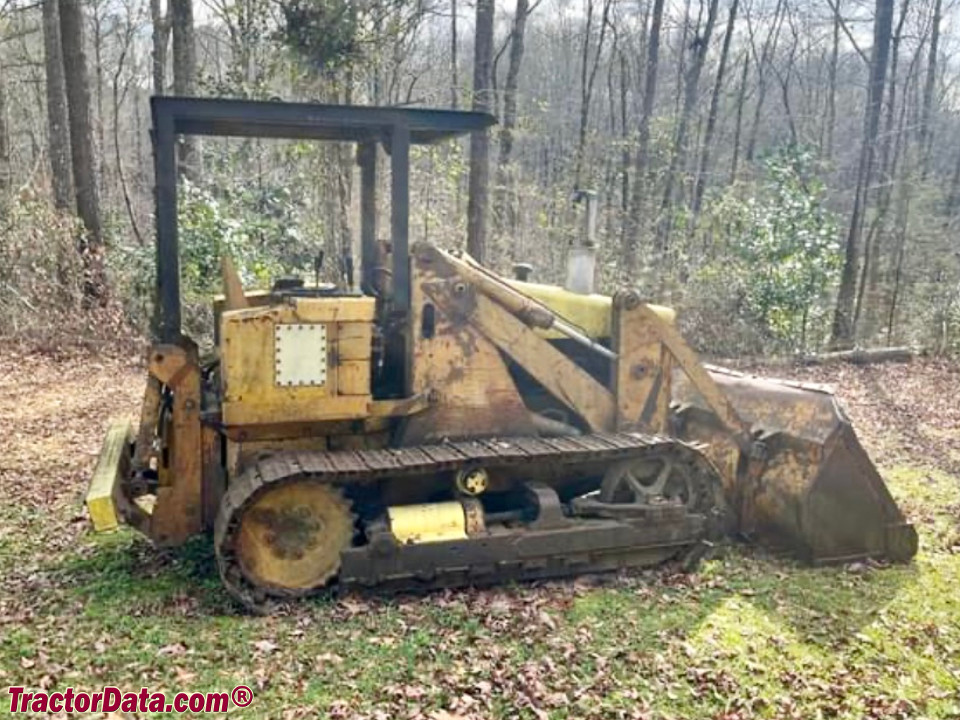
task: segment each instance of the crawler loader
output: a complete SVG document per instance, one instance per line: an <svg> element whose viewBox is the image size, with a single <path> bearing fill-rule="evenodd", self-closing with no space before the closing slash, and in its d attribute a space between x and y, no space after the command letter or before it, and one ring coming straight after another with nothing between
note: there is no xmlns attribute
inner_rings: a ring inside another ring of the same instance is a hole
<svg viewBox="0 0 960 720"><path fill-rule="evenodd" d="M500 277L465 255L409 240L409 163L411 147L487 129L495 120L483 113L211 99L153 98L152 107L156 189L158 340L150 351L140 422L112 422L85 500L96 531L131 524L161 546L178 546L195 534L210 534L224 585L241 603L255 610L329 586L404 590L553 577L654 564L673 559L692 564L715 542L736 533L813 564L868 558L908 562L917 550L917 533L898 508L832 394L819 387L750 377L704 365L676 330L673 310L646 302L635 289L608 296L592 294L590 243L575 248L566 288ZM202 362L196 344L181 331L177 221L177 138L183 134L356 142L361 183L359 284L354 288L349 250L342 259L344 281L333 286L286 278L267 290L245 289L229 258L223 259L223 296L212 301L216 321L215 360ZM377 191L389 186L389 227L380 238ZM379 163L389 164L389 181L378 181Z"/></svg>

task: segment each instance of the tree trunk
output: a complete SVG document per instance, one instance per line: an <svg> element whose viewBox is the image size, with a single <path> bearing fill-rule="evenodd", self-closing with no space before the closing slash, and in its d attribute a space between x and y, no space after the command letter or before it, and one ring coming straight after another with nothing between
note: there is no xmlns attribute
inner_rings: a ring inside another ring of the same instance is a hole
<svg viewBox="0 0 960 720"><path fill-rule="evenodd" d="M59 0L60 27L69 121L73 175L78 213L86 230L78 245L84 267L83 291L86 301L105 304L107 297L107 286L103 258L103 244L97 176L90 108L91 99L84 43L84 23L79 0Z"/></svg>
<svg viewBox="0 0 960 720"><path fill-rule="evenodd" d="M664 0L654 0L651 23L648 40L642 103L638 133L638 143L628 223L628 230L624 235L622 253L626 272L629 278L635 273L637 265L637 253L641 230L641 222L645 200L646 181L650 138L650 122L653 114L657 87L660 41L664 7Z"/></svg>
<svg viewBox="0 0 960 720"><path fill-rule="evenodd" d="M931 121L937 69L941 18L941 0L935 0L932 22L930 48L924 87L922 111L920 130L920 149L922 165L922 174L925 179L929 171L932 141L932 134Z"/></svg>
<svg viewBox="0 0 960 720"><path fill-rule="evenodd" d="M489 183L489 135L487 131L480 131L470 134L470 161L468 191L468 223L467 252L479 262L483 262L486 244ZM476 111L489 112L492 105L490 94L495 0L477 0L476 17L472 110Z"/></svg>
<svg viewBox="0 0 960 720"><path fill-rule="evenodd" d="M590 59L590 44L592 28L593 1L588 0L588 9L581 60L581 96L578 141L575 159L574 180L574 190L580 188L583 165L585 158L587 133L589 125L589 115L596 78L599 67L609 20L609 12L613 0L603 0L603 7L600 22L600 32L591 68Z"/></svg>
<svg viewBox="0 0 960 720"><path fill-rule="evenodd" d="M948 195L947 208L948 222L953 223L954 217L960 209L960 153L955 161L954 170L951 177L950 187Z"/></svg>
<svg viewBox="0 0 960 720"><path fill-rule="evenodd" d="M839 61L839 42L841 19L840 12L841 0L835 0L832 42L828 73L828 89L825 137L824 145L821 151L825 158L829 160L833 157L834 136L836 121L836 109L837 77Z"/></svg>
<svg viewBox="0 0 960 720"><path fill-rule="evenodd" d="M788 127L790 131L791 144L795 146L799 144L799 136L796 123L790 102L790 90L789 85L791 74L793 74L796 51L799 40L794 29L793 41L787 54L785 62L785 71L781 73L776 62L771 62L771 68L776 76L781 90L781 98Z"/></svg>
<svg viewBox="0 0 960 720"><path fill-rule="evenodd" d="M764 360L764 365L788 364L792 365L819 366L840 363L847 363L857 365L867 365L891 362L910 362L916 354L912 348L888 346L880 348L846 350L795 356L778 359Z"/></svg>
<svg viewBox="0 0 960 720"><path fill-rule="evenodd" d="M451 0L451 65L450 69L451 73L451 109L458 109L458 95L459 89L458 66L458 9L457 0Z"/></svg>
<svg viewBox="0 0 960 720"><path fill-rule="evenodd" d="M196 56L192 0L170 0L173 60L173 86L175 95L185 97L193 96L195 92L196 70ZM192 178L197 176L200 160L197 140L194 136L188 135L182 138L178 148L179 154L178 161L186 176Z"/></svg>
<svg viewBox="0 0 960 720"><path fill-rule="evenodd" d="M10 160L6 102L6 86L2 66L0 66L0 219L6 215L9 203L9 194L12 182Z"/></svg>
<svg viewBox="0 0 960 720"><path fill-rule="evenodd" d="M772 23L765 39L760 55L756 56L756 49L753 43L753 31L750 32L751 48L754 54L754 59L757 70L757 98L755 103L753 120L746 147L745 158L748 163L754 160L762 112L767 90L767 70L771 65L778 41L783 18L784 0L778 0Z"/></svg>
<svg viewBox="0 0 960 720"><path fill-rule="evenodd" d="M719 100L722 90L731 42L734 32L739 0L732 0L729 10L728 19L712 95L702 146L702 150L692 206L692 222L691 227L695 229L698 221L706 186L707 176L710 170L710 155L719 112Z"/></svg>
<svg viewBox="0 0 960 720"><path fill-rule="evenodd" d="M874 40L871 55L868 97L864 115L864 130L854 203L847 237L844 262L831 335L831 345L841 349L851 346L855 340L856 326L854 318L854 305L856 293L858 260L869 187L872 178L892 32L893 0L876 0L876 13L874 27Z"/></svg>
<svg viewBox="0 0 960 720"><path fill-rule="evenodd" d="M682 103L684 80L686 68L686 54L688 47L688 37L690 26L690 10L691 0L684 0L683 11L680 34L679 52L677 58L676 77L675 82L676 92L674 98L674 108L673 113L676 118L680 115ZM702 0L700 6L702 14Z"/></svg>
<svg viewBox="0 0 960 720"><path fill-rule="evenodd" d="M121 80L124 73L126 60L132 49L136 28L131 27L125 34L123 43L120 47L112 80L112 109L114 157L118 181L131 228L139 246L144 247L145 243L137 221L136 213L134 207L124 168L123 155L121 148L121 105L122 101ZM139 127L139 108L135 107L134 112Z"/></svg>
<svg viewBox="0 0 960 720"><path fill-rule="evenodd" d="M620 201L620 219L622 227L626 227L625 220L629 205L630 181L630 164L631 158L629 148L628 88L629 80L628 62L624 51L618 51L619 68L619 106L621 137L620 180L621 184Z"/></svg>
<svg viewBox="0 0 960 720"><path fill-rule="evenodd" d="M169 9L165 16L162 7L162 0L150 0L152 31L152 59L153 93L157 95L166 95L166 72L167 50L170 31L170 22Z"/></svg>
<svg viewBox="0 0 960 720"><path fill-rule="evenodd" d="M524 48L526 22L529 11L529 0L517 0L515 17L511 31L507 73L503 91L503 113L499 135L499 148L496 184L495 221L496 232L501 235L506 229L512 233L516 231L516 220L511 201L513 173L510 166L514 140L513 135L517 117L517 100L516 96Z"/></svg>
<svg viewBox="0 0 960 720"><path fill-rule="evenodd" d="M729 183L735 182L738 174L740 150L743 124L743 111L745 103L747 82L749 73L750 56L748 52L744 52L743 64L737 98L735 127Z"/></svg>
<svg viewBox="0 0 960 720"><path fill-rule="evenodd" d="M43 34L45 61L48 141L52 189L55 207L60 210L68 210L74 201L74 192L71 161L69 121L60 34L59 15L57 0L43 0L42 9Z"/></svg>
<svg viewBox="0 0 960 720"><path fill-rule="evenodd" d="M657 253L662 257L667 252L672 231L672 206L675 199L675 190L678 174L683 171L686 162L687 140L691 118L699 96L699 84L702 70L711 39L717 13L718 0L710 0L706 22L702 34L698 34L693 50L693 55L684 86L684 100L676 134L669 167L667 172L657 229Z"/></svg>
<svg viewBox="0 0 960 720"><path fill-rule="evenodd" d="M905 259L907 243L907 230L910 200L910 192L913 184L908 181L906 170L904 170L899 184L897 202L895 227L896 231L896 258L893 276L893 288L887 316L886 340L889 345L894 335L894 331L903 278L903 270ZM909 143L909 138L904 141ZM908 163L904 162L905 168Z"/></svg>
<svg viewBox="0 0 960 720"><path fill-rule="evenodd" d="M897 169L897 165L904 125L902 115L898 132L894 132L897 103L899 53L904 24L908 14L910 0L902 0L898 23L892 34L889 67L889 79L886 106L886 114L878 166L881 177L881 182L871 227L863 246L864 250L854 312L854 323L868 339L873 335L878 314L875 292L879 277L882 242L887 234L887 220ZM911 68L907 80L908 85L912 78L915 63L911 63ZM865 297L869 311L864 313ZM902 104L905 111L907 102Z"/></svg>
<svg viewBox="0 0 960 720"><path fill-rule="evenodd" d="M96 147L99 152L103 152L106 146L105 142L104 127L105 118L103 106L104 74L103 49L104 42L100 12L101 14L102 4L97 1L90 3L92 10L92 25L93 35L92 39L93 59L93 90L95 109L95 114L92 120L94 125L96 140ZM108 191L105 181L106 164L101 162L100 184L99 191L101 198L107 197L106 204L110 204Z"/></svg>

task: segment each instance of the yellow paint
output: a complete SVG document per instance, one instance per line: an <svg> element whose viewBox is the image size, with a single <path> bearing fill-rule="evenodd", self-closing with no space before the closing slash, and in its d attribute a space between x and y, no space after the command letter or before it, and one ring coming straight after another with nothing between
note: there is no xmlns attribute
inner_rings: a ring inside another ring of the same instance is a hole
<svg viewBox="0 0 960 720"><path fill-rule="evenodd" d="M394 506L388 508L388 515L391 532L400 543L425 543L467 539L465 514L461 503L454 501L447 502Z"/></svg>
<svg viewBox="0 0 960 720"><path fill-rule="evenodd" d="M413 416L403 425L400 444L421 444L441 441L445 438L456 438L498 435L528 435L534 432L528 411L510 375L505 361L495 345L475 330L447 313L425 289L431 286L442 292L446 281L458 266L430 245L414 255L411 286L410 355L414 360L409 370L409 396L432 395L434 402L423 412ZM430 337L421 332L427 307L435 309L435 331Z"/></svg>
<svg viewBox="0 0 960 720"><path fill-rule="evenodd" d="M100 532L116 530L120 523L115 498L120 489L123 474L128 466L127 450L132 437L132 426L128 420L115 420L110 424L86 494L85 500L94 530Z"/></svg>
<svg viewBox="0 0 960 720"><path fill-rule="evenodd" d="M337 324L336 341L336 354L340 361L353 360L369 360L371 355L373 327L371 323L363 322L341 322Z"/></svg>
<svg viewBox="0 0 960 720"><path fill-rule="evenodd" d="M322 297L320 298L293 298L287 307L291 308L296 322L372 322L375 315L375 299L367 297Z"/></svg>
<svg viewBox="0 0 960 720"><path fill-rule="evenodd" d="M618 356L614 364L614 393L617 404L616 428L620 430L630 430L641 429L647 432L659 433L666 432L672 380L672 357L662 344L653 322L649 321L645 306L630 307L629 303L622 302L614 311L615 330L612 345Z"/></svg>
<svg viewBox="0 0 960 720"><path fill-rule="evenodd" d="M582 295L557 286L511 280L505 281L515 289L535 299L594 339L611 337L612 298L608 296L596 294ZM650 309L667 322L672 324L675 319L675 311L667 306L649 305ZM546 331L544 334L551 339L558 339L565 336L555 331Z"/></svg>
<svg viewBox="0 0 960 720"><path fill-rule="evenodd" d="M350 545L353 534L353 521L348 504L335 488L314 483L301 482L277 487L264 493L242 515L234 549L243 571L257 583L273 587L293 589L307 589L320 586L336 574L340 565L340 551Z"/></svg>
<svg viewBox="0 0 960 720"><path fill-rule="evenodd" d="M372 352L372 324L376 301L372 298L295 298L283 304L224 312L221 319L220 350L224 386L223 421L228 425L310 422L346 419L359 419L367 416L370 399L370 360ZM276 386L275 326L288 323L299 324L323 323L326 328L327 342L327 370L324 385ZM340 364L341 349L349 359Z"/></svg>
<svg viewBox="0 0 960 720"><path fill-rule="evenodd" d="M338 393L343 396L360 396L369 397L371 390L371 361L367 360L354 360L342 361L337 369L338 373Z"/></svg>
<svg viewBox="0 0 960 720"><path fill-rule="evenodd" d="M223 407L224 422L230 426L253 425L288 422L316 422L328 420L363 419L368 415L369 396L351 396L327 397L321 394L315 397L309 391L321 390L324 388L283 388L269 397L253 402L224 402Z"/></svg>
<svg viewBox="0 0 960 720"><path fill-rule="evenodd" d="M149 528L150 538L160 546L177 546L193 535L203 530L203 460L200 416L201 406L200 371L195 343L183 339L178 345L164 344L155 346L152 350L149 367L152 375L170 387L173 392L172 412L167 416L166 424L159 432L166 446L159 467L159 486Z"/></svg>
<svg viewBox="0 0 960 720"><path fill-rule="evenodd" d="M221 258L221 265L222 281L224 288L225 306L230 310L246 308L250 306L244 294L242 284L239 275L231 258L228 254L224 254Z"/></svg>
<svg viewBox="0 0 960 720"><path fill-rule="evenodd" d="M558 399L583 418L594 431L612 430L615 407L614 398L608 390L562 352L530 331L522 322L493 301L480 294L476 299L476 309L469 321L498 347L510 356Z"/></svg>

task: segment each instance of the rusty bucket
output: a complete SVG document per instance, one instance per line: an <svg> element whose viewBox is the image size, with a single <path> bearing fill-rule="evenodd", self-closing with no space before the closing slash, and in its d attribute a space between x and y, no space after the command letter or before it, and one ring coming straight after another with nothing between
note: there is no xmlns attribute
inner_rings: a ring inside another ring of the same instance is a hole
<svg viewBox="0 0 960 720"><path fill-rule="evenodd" d="M723 473L728 500L736 513L739 533L776 550L784 550L812 564L827 564L869 559L907 562L917 553L917 532L905 518L863 447L835 395L824 386L761 378L711 366L710 375L744 421L749 423L754 440L752 456L747 458L690 383L678 376L674 384L675 430L684 439L705 443L707 453Z"/></svg>

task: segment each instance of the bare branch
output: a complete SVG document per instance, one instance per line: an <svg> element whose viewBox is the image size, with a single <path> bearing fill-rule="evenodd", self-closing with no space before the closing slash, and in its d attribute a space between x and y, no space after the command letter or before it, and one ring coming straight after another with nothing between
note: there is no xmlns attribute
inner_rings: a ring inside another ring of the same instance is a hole
<svg viewBox="0 0 960 720"><path fill-rule="evenodd" d="M855 50L865 64L869 65L869 58L859 46L852 34L845 20L839 13L837 6L833 0L825 0L833 12L841 28Z"/></svg>

